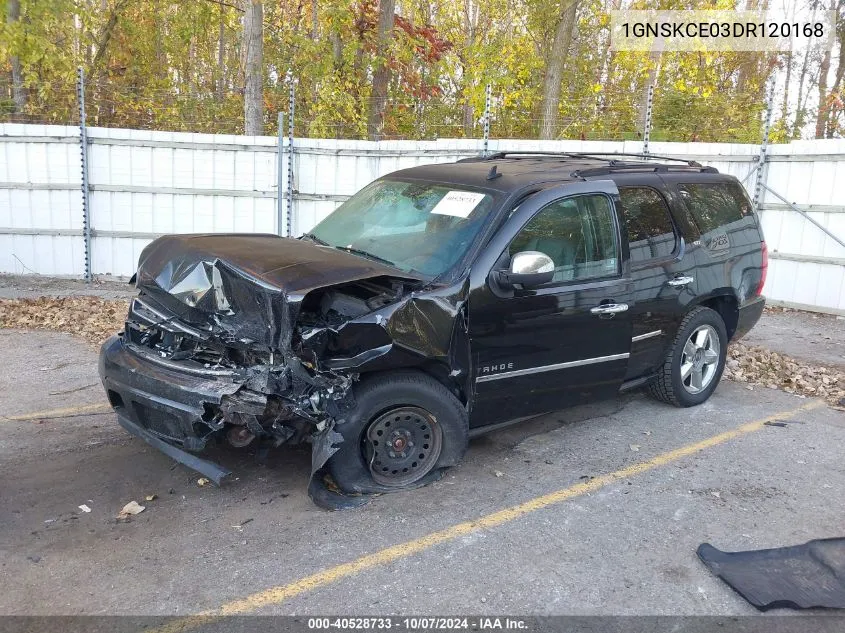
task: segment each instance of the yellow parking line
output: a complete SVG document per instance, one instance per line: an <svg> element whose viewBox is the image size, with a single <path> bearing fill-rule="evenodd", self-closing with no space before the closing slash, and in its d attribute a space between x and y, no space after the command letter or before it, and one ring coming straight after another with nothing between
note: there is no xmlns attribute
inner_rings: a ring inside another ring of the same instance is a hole
<svg viewBox="0 0 845 633"><path fill-rule="evenodd" d="M192 629L214 617L248 613L269 605L280 603L299 595L334 583L363 571L399 560L427 550L437 545L483 530L503 525L531 513L598 490L612 483L638 475L731 440L765 428L766 423L790 418L798 413L824 406L822 401L812 401L800 407L747 423L728 431L659 455L653 458L535 498L472 520L463 522L403 543L398 544L316 573L287 584L274 587L226 603L218 608L171 622L156 630L157 633L175 633Z"/></svg>
<svg viewBox="0 0 845 633"><path fill-rule="evenodd" d="M5 416L5 420L20 421L25 421L43 419L50 419L70 417L94 413L103 413L111 411L111 406L107 403L94 404L40 411L14 416Z"/></svg>

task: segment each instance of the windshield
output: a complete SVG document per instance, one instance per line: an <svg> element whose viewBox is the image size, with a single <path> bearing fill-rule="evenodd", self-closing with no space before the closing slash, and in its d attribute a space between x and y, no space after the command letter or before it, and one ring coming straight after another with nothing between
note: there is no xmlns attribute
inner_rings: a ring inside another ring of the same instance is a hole
<svg viewBox="0 0 845 633"><path fill-rule="evenodd" d="M438 184L389 180L373 182L350 198L306 235L327 245L387 263L407 272L415 272L434 277L446 272L464 255L492 211L493 201L491 195Z"/></svg>

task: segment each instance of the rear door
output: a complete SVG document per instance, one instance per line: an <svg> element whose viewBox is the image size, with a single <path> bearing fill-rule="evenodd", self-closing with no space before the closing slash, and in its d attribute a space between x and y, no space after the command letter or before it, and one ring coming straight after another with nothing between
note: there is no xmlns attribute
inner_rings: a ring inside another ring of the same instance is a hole
<svg viewBox="0 0 845 633"><path fill-rule="evenodd" d="M586 400L616 394L626 374L631 342L631 295L616 211L616 187L608 180L562 186L533 195L517 209L474 264L468 309L473 391L470 421L472 427L484 426L558 409ZM493 268L507 268L514 253L528 250L545 252L556 263L553 281L533 289L516 288L503 293L487 281Z"/></svg>
<svg viewBox="0 0 845 633"><path fill-rule="evenodd" d="M632 344L626 379L633 380L651 373L662 363L666 351L696 291L694 261L687 253L689 245L682 239L683 228L670 211L674 196L659 175L645 173L631 174L617 173L612 176L620 191L620 211L629 247L633 298L631 313L632 329Z"/></svg>
<svg viewBox="0 0 845 633"><path fill-rule="evenodd" d="M753 212L751 203L741 184L734 178L721 174L670 173L662 176L679 201L679 206L689 219L691 248L696 260L696 291L702 299L712 296L734 295L740 305L748 298L754 296L762 275L762 237L758 219Z"/></svg>

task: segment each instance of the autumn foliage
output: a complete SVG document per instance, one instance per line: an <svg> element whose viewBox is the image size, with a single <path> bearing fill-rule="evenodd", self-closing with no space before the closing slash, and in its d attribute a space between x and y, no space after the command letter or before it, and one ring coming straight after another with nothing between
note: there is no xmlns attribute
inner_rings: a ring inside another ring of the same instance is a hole
<svg viewBox="0 0 845 633"><path fill-rule="evenodd" d="M295 134L315 137L366 138L375 70L386 65L390 72L383 122L385 138L480 137L486 85L492 85L491 133L494 137L537 138L542 123L544 86L563 9L574 6L569 0L432 0L422 3L397 2L387 50L378 53L379 0L264 0L263 5L263 131L274 134L277 114L288 110L289 77L296 85ZM0 32L0 117L7 121L72 124L77 121L76 68L82 65L88 78L85 92L89 125L218 133L242 133L244 122L244 0L10 0ZM563 57L559 104L554 108L554 138L635 139L641 137L647 85L655 84L653 140L757 142L761 135L765 82L774 74L791 70L791 91L775 114L774 141L802 135L821 103L825 134L838 135L843 109L838 80L826 84L824 99L813 99L822 63L839 78L838 57L753 53L649 53L612 51L610 47L609 10L636 7L643 3L576 0L572 37Z"/></svg>

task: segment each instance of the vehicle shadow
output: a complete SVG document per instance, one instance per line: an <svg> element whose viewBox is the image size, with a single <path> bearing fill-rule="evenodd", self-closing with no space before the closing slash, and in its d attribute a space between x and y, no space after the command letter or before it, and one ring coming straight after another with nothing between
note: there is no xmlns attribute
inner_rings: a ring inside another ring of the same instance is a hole
<svg viewBox="0 0 845 633"><path fill-rule="evenodd" d="M636 393L622 395L609 399L577 406L567 409L545 413L533 417L476 437L471 441L471 451L513 449L529 438L551 432L567 426L573 426L585 421L614 415L618 413L640 395Z"/></svg>
<svg viewBox="0 0 845 633"><path fill-rule="evenodd" d="M243 483L271 478L277 483L306 487L308 483L311 466L311 448L309 444L275 447L254 443L244 448L234 448L222 441L207 449L203 456L231 471L230 481L239 481ZM615 415L624 409L633 399L638 398L638 394L626 394L615 398L539 415L471 439L468 452L473 461L491 459L504 450L512 450L530 438L593 419Z"/></svg>

